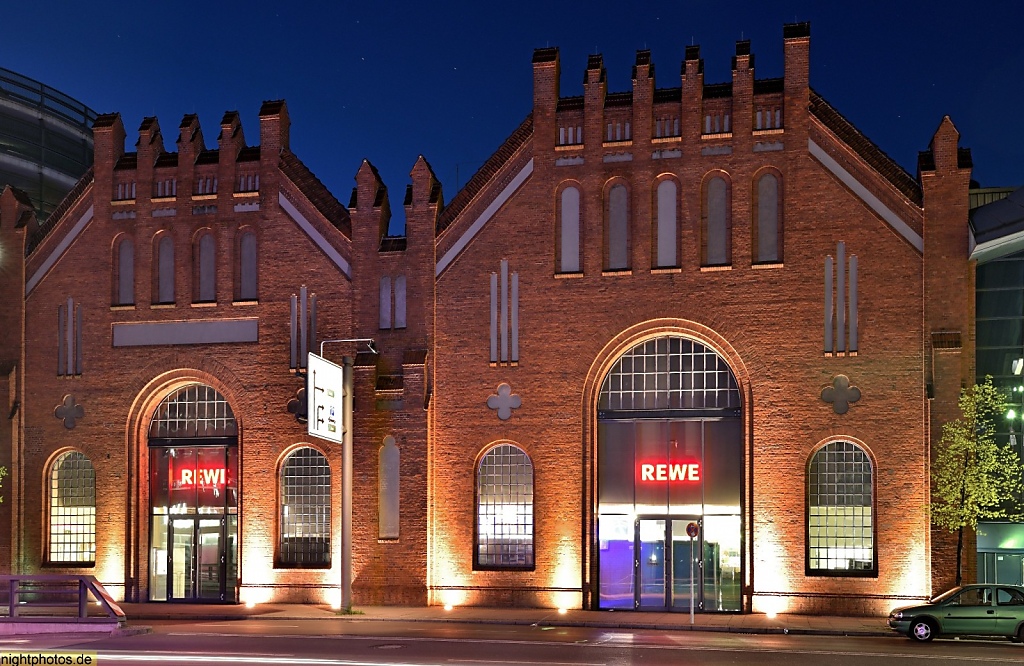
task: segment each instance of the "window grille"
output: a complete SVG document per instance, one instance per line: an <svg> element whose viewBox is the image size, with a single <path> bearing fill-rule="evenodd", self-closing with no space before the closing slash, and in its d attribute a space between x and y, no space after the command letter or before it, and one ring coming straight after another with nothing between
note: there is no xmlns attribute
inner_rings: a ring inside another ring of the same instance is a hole
<svg viewBox="0 0 1024 666"><path fill-rule="evenodd" d="M872 515L872 469L870 459L860 447L850 442L836 441L828 444L815 453L810 463L808 481L809 504L808 519L808 569L814 571L873 571L875 566Z"/></svg>
<svg viewBox="0 0 1024 666"><path fill-rule="evenodd" d="M534 564L533 473L532 463L526 453L514 445L502 444L492 448L483 456L477 471L477 522L476 565L480 567L511 568L532 568Z"/></svg>
<svg viewBox="0 0 1024 666"><path fill-rule="evenodd" d="M230 406L224 397L212 387L199 384L193 384L180 389L163 400L158 407L150 425L150 438L179 438L237 437L237 425Z"/></svg>
<svg viewBox="0 0 1024 666"><path fill-rule="evenodd" d="M599 410L736 409L740 408L740 396L736 382L728 365L717 353L698 342L679 337L662 337L638 344L628 351L615 363L605 379L599 399Z"/></svg>
<svg viewBox="0 0 1024 666"><path fill-rule="evenodd" d="M71 451L61 455L54 463L51 469L50 498L50 513L49 562L73 562L90 563L95 562L96 544L96 512L95 471L89 459L80 452Z"/></svg>
<svg viewBox="0 0 1024 666"><path fill-rule="evenodd" d="M331 475L327 460L320 452L310 447L303 447L288 456L281 473L281 536L278 558L278 564L308 567L329 567L331 559L330 545L331 515Z"/></svg>

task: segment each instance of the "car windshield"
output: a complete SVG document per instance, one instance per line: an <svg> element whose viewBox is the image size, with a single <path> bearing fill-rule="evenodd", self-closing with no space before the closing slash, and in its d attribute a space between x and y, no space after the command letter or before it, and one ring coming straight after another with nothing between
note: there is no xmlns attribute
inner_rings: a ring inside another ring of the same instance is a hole
<svg viewBox="0 0 1024 666"><path fill-rule="evenodd" d="M964 588L960 587L956 587L930 599L930 603L940 603L948 599L959 592Z"/></svg>

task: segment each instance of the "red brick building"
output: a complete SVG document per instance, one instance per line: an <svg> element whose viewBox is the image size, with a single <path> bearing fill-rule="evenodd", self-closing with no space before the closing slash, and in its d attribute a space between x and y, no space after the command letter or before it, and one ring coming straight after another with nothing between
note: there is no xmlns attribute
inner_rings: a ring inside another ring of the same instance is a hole
<svg viewBox="0 0 1024 666"><path fill-rule="evenodd" d="M305 353L323 348L328 358L354 357L352 584L354 603L500 604L664 610L741 611L877 612L945 585L952 575L948 545L929 529L929 455L939 424L954 413L959 386L973 376L967 206L970 159L948 117L942 121L912 178L808 86L809 25L784 28L784 77L758 80L748 42L737 42L731 83L706 84L698 47L688 47L680 77L657 88L649 52L637 52L631 92L608 92L601 56L590 57L582 97L561 97L558 50L535 51L533 111L448 204L426 160L417 160L405 195L406 235L387 237L391 198L371 163L363 162L346 208L290 152L287 108L270 101L260 111L259 146L247 145L236 113L225 114L215 148L208 148L196 117L184 117L171 153L155 118L143 120L135 152L126 152L120 116L97 119L95 167L39 230L17 192L8 189L0 200L0 285L5 296L0 351L11 423L0 443L12 476L5 485L3 562L14 571L88 572L131 600L338 601L342 567L342 445L309 437L292 412L301 411Z"/></svg>

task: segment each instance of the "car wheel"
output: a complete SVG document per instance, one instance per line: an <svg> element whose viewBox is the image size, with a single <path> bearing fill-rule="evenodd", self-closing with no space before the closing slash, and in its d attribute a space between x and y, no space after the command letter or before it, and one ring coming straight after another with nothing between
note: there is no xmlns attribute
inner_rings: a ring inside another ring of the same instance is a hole
<svg viewBox="0 0 1024 666"><path fill-rule="evenodd" d="M1020 643L1024 643L1024 623L1018 629L1016 636L1012 639L1016 642Z"/></svg>
<svg viewBox="0 0 1024 666"><path fill-rule="evenodd" d="M909 637L920 642L929 642L935 637L936 629L934 622L928 619L916 619L911 622L909 633Z"/></svg>

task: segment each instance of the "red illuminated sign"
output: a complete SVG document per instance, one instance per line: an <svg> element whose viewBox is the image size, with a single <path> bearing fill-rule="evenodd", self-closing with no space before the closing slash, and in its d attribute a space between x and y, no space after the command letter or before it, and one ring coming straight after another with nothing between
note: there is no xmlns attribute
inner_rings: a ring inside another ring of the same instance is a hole
<svg viewBox="0 0 1024 666"><path fill-rule="evenodd" d="M696 482L701 480L701 471L699 463L643 463L638 466L639 480L655 482L659 481L676 482Z"/></svg>
<svg viewBox="0 0 1024 666"><path fill-rule="evenodd" d="M225 486L226 472L225 468L201 468L197 469L187 468L178 470L180 474L176 488L189 488L198 485L202 487Z"/></svg>

